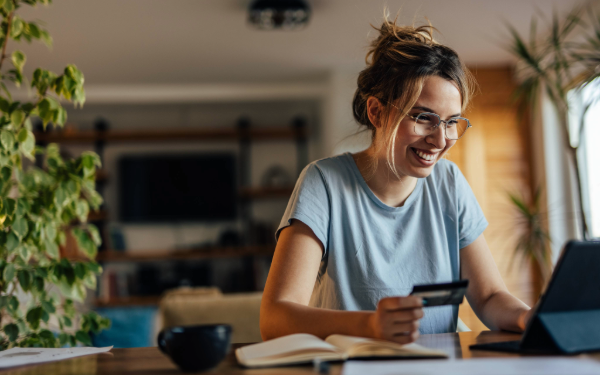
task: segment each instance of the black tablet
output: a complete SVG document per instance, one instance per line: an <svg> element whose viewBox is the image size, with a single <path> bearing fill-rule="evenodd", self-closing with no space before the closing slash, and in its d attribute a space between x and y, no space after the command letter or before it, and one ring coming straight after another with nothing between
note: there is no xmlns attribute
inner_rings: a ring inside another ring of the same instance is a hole
<svg viewBox="0 0 600 375"><path fill-rule="evenodd" d="M470 349L536 353L575 353L600 350L600 241L581 242L577 241L569 241L564 248L545 292L540 299L521 339L517 341L472 345Z"/></svg>

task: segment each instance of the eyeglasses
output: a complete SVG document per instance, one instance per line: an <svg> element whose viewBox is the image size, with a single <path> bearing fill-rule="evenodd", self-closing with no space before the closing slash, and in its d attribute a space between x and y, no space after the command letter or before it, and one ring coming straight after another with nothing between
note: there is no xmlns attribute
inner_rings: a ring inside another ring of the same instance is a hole
<svg viewBox="0 0 600 375"><path fill-rule="evenodd" d="M423 136L427 136L433 133L438 128L441 123L444 123L444 135L449 140L458 140L463 136L468 128L472 127L468 119L461 117L453 117L448 120L442 120L438 114L424 112L426 113L421 113L415 116L411 115L407 116L415 121L414 129L416 134Z"/></svg>

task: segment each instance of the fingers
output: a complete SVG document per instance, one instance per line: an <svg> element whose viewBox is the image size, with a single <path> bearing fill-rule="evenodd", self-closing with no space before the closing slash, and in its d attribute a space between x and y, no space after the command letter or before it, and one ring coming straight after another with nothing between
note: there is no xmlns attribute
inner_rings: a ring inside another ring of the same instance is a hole
<svg viewBox="0 0 600 375"><path fill-rule="evenodd" d="M406 297L390 297L384 298L380 300L378 305L378 309L382 309L390 311L405 309L415 308L423 306L422 298L413 296L408 296Z"/></svg>
<svg viewBox="0 0 600 375"><path fill-rule="evenodd" d="M403 344L414 342L419 337L419 321L424 315L422 307L422 299L419 297L409 296L407 297L390 297L381 299L378 305L377 311L373 314L373 325L374 337L388 340Z"/></svg>
<svg viewBox="0 0 600 375"><path fill-rule="evenodd" d="M420 319L424 316L423 308L412 308L410 309L399 310L393 311L388 311L386 315L391 323L400 323L407 322L416 321Z"/></svg>

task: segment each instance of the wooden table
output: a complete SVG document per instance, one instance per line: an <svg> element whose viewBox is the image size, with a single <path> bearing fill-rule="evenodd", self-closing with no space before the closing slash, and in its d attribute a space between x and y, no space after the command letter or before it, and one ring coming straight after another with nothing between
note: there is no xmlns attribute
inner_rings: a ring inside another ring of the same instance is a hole
<svg viewBox="0 0 600 375"><path fill-rule="evenodd" d="M114 349L109 353L88 356L34 366L27 366L1 371L0 374L29 375L64 375L69 374L78 375L107 374L111 375L130 374L142 375L161 374L182 374L170 360L155 347L145 348ZM426 335L420 336L418 343L427 347L444 350L455 357L464 359L488 357L517 357L517 354L482 351L470 351L469 344L514 340L519 339L520 335L503 332L483 331L485 332L468 332ZM316 374L311 366L303 366L280 368L258 369L244 369L238 366L232 351L228 356L216 369L206 372L212 374L276 374L287 375ZM341 375L341 365L333 365L330 371L331 375ZM590 357L600 360L600 353L580 356L581 357ZM233 349L243 345L234 345Z"/></svg>

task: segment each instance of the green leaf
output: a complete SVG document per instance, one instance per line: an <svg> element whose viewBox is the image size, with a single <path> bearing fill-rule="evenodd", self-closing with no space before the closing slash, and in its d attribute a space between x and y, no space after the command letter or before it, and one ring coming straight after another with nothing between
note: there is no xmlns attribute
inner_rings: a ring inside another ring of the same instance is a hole
<svg viewBox="0 0 600 375"><path fill-rule="evenodd" d="M18 253L21 257L26 263L29 262L32 252L30 251L30 247L26 245L24 245L18 247Z"/></svg>
<svg viewBox="0 0 600 375"><path fill-rule="evenodd" d="M39 276L35 276L33 280L33 289L38 290L36 291L40 292L44 291L44 278Z"/></svg>
<svg viewBox="0 0 600 375"><path fill-rule="evenodd" d="M43 311L42 307L36 307L32 308L27 312L26 316L26 320L29 324L30 326L33 330L37 330L38 329L40 324L40 320L42 319Z"/></svg>
<svg viewBox="0 0 600 375"><path fill-rule="evenodd" d="M41 31L38 26L34 23L29 23L28 26L28 30L30 35L35 38L38 39L41 37Z"/></svg>
<svg viewBox="0 0 600 375"><path fill-rule="evenodd" d="M41 303L41 304L45 311L49 313L50 314L52 314L56 312L56 309L52 301L44 300Z"/></svg>
<svg viewBox="0 0 600 375"><path fill-rule="evenodd" d="M78 262L77 264L76 262L74 269L76 277L80 279L84 279L84 276L85 278L87 272L87 268L85 266L82 262Z"/></svg>
<svg viewBox="0 0 600 375"><path fill-rule="evenodd" d="M11 57L13 65L14 65L17 70L17 71L22 72L23 67L26 61L26 57L23 53L23 52L17 50L13 52Z"/></svg>
<svg viewBox="0 0 600 375"><path fill-rule="evenodd" d="M10 101L12 101L12 96L10 92L6 86L3 82L0 82L0 86L2 89L6 94Z"/></svg>
<svg viewBox="0 0 600 375"><path fill-rule="evenodd" d="M48 323L49 319L50 319L50 315L46 311L42 309L41 318L41 320L45 322L46 323Z"/></svg>
<svg viewBox="0 0 600 375"><path fill-rule="evenodd" d="M98 274L102 272L102 267L97 263L93 261L89 261L91 262L86 262L85 264L90 272L95 273L93 274Z"/></svg>
<svg viewBox="0 0 600 375"><path fill-rule="evenodd" d="M72 322L70 318L66 316L63 317L63 322L66 327L70 327L72 326Z"/></svg>
<svg viewBox="0 0 600 375"><path fill-rule="evenodd" d="M0 170L0 179L1 177L3 181L9 181L12 176L12 169L8 167L2 167Z"/></svg>
<svg viewBox="0 0 600 375"><path fill-rule="evenodd" d="M75 336L77 340L78 341L86 345L91 346L92 344L89 334L87 332L80 330L78 330Z"/></svg>
<svg viewBox="0 0 600 375"><path fill-rule="evenodd" d="M52 224L54 223L48 223L45 227L45 234L47 239L51 241L54 241L56 238L57 234L56 227Z"/></svg>
<svg viewBox="0 0 600 375"><path fill-rule="evenodd" d="M13 232L17 235L20 240L24 238L27 233L29 228L28 227L27 221L24 217L20 217L13 223L12 228Z"/></svg>
<svg viewBox="0 0 600 375"><path fill-rule="evenodd" d="M22 216L26 215L29 211L30 208L28 203L26 199L24 198L18 198L17 201L17 206L16 215L18 216Z"/></svg>
<svg viewBox="0 0 600 375"><path fill-rule="evenodd" d="M39 116L42 120L44 125L48 124L50 122L54 119L54 110L51 106L51 101L49 101L47 96L44 100L42 100L38 106L38 112ZM47 87L44 84L43 87Z"/></svg>
<svg viewBox="0 0 600 375"><path fill-rule="evenodd" d="M21 286L22 289L27 292L31 287L31 276L30 271L22 269L24 270L19 270L17 273L17 277Z"/></svg>
<svg viewBox="0 0 600 375"><path fill-rule="evenodd" d="M0 134L0 142L5 150L10 151L12 151L14 146L15 140L14 133L11 131L7 130L3 130Z"/></svg>
<svg viewBox="0 0 600 375"><path fill-rule="evenodd" d="M27 138L27 129L24 128L20 130L17 136L17 140L21 143L25 141Z"/></svg>
<svg viewBox="0 0 600 375"><path fill-rule="evenodd" d="M63 332L59 334L58 338L60 346L62 347L70 343L70 336L66 333Z"/></svg>
<svg viewBox="0 0 600 375"><path fill-rule="evenodd" d="M78 200L76 203L76 214L81 222L86 222L89 212L89 207L88 203L84 200Z"/></svg>
<svg viewBox="0 0 600 375"><path fill-rule="evenodd" d="M5 333L8 337L10 342L14 342L17 338L19 333L19 329L17 325L13 323L11 323L6 325L3 329Z"/></svg>
<svg viewBox="0 0 600 375"><path fill-rule="evenodd" d="M19 134L19 138L21 138L23 132L24 141L21 141L21 148L24 153L33 157L33 152L35 148L35 137L33 133L29 130L23 128Z"/></svg>
<svg viewBox="0 0 600 375"><path fill-rule="evenodd" d="M48 32L42 29L40 38L45 45L49 48L52 48L53 43L53 39L52 38Z"/></svg>
<svg viewBox="0 0 600 375"><path fill-rule="evenodd" d="M47 254L53 259L57 259L60 257L58 245L53 241L45 240L44 242L44 246Z"/></svg>
<svg viewBox="0 0 600 375"><path fill-rule="evenodd" d="M79 249L91 259L94 259L97 253L97 249L94 243L87 233L80 228L74 228L72 232L75 238L78 245Z"/></svg>
<svg viewBox="0 0 600 375"><path fill-rule="evenodd" d="M67 120L67 111L63 108L61 107L57 109L56 114L54 119L54 123L57 125L63 127Z"/></svg>
<svg viewBox="0 0 600 375"><path fill-rule="evenodd" d="M9 302L8 301L8 306L11 311L17 311L17 310L19 307L19 303L18 299L14 296L11 296Z"/></svg>
<svg viewBox="0 0 600 375"><path fill-rule="evenodd" d="M4 269L3 274L3 278L6 283L8 283L12 282L15 276L15 269L14 265L9 263L6 266Z"/></svg>
<svg viewBox="0 0 600 375"><path fill-rule="evenodd" d="M92 224L88 224L87 229L93 241L96 246L100 246L102 242L102 241L99 230L96 226Z"/></svg>
<svg viewBox="0 0 600 375"><path fill-rule="evenodd" d="M68 204L68 196L65 190L61 187L59 187L55 192L54 197L54 201L57 206L62 208L63 207L67 204Z"/></svg>
<svg viewBox="0 0 600 375"><path fill-rule="evenodd" d="M19 245L20 244L20 240L17 236L13 231L12 231L7 234L7 240L6 247L8 251L12 251L16 249Z"/></svg>
<svg viewBox="0 0 600 375"><path fill-rule="evenodd" d="M18 38L22 32L25 26L25 22L19 17L18 16L14 16L12 21L11 32L11 34L10 32L12 38ZM5 10L7 4L12 3L12 1L6 1L5 4Z"/></svg>
<svg viewBox="0 0 600 375"><path fill-rule="evenodd" d="M21 126L26 116L25 112L21 109L17 109L11 113L11 122L15 128ZM19 132L19 137L18 137L20 142L23 142L24 140L25 139L21 140L21 136Z"/></svg>
<svg viewBox="0 0 600 375"><path fill-rule="evenodd" d="M46 340L54 340L55 338L54 334L49 330L45 329L43 330L41 330L39 334L41 338L45 339Z"/></svg>
<svg viewBox="0 0 600 375"><path fill-rule="evenodd" d="M3 113L8 113L10 108L10 103L4 98L0 96L0 111L5 112Z"/></svg>
<svg viewBox="0 0 600 375"><path fill-rule="evenodd" d="M15 214L16 206L16 202L14 199L10 198L6 198L4 203L6 208L6 211L7 215L12 216Z"/></svg>

